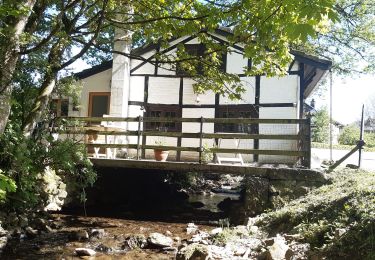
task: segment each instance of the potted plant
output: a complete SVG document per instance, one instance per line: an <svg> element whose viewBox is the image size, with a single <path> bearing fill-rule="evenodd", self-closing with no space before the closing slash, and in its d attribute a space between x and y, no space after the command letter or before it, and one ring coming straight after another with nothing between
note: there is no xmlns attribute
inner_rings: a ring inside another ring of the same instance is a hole
<svg viewBox="0 0 375 260"><path fill-rule="evenodd" d="M162 161L162 162L166 161L169 154L169 151L158 148L160 149L154 149L154 154L156 161ZM155 145L160 146L164 146L165 144L166 143L162 140L157 140L156 142L155 140Z"/></svg>

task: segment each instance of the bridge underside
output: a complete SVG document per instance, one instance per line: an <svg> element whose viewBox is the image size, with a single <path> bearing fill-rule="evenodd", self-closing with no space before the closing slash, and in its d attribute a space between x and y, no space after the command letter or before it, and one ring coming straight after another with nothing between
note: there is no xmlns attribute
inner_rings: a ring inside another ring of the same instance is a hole
<svg viewBox="0 0 375 260"><path fill-rule="evenodd" d="M151 160L114 159L109 159L91 158L91 160L95 166L104 167L138 169L150 169L180 172L190 172L213 173L244 175L255 177L265 178L271 180L291 180L302 181L325 182L327 179L324 173L319 171L301 168L293 168L261 166L260 167L247 165L217 164L200 164L196 162L176 162L172 161L162 162Z"/></svg>

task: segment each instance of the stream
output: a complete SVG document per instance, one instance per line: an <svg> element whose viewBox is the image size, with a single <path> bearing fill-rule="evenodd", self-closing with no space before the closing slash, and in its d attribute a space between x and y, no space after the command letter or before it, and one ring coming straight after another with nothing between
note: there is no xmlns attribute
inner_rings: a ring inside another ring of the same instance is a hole
<svg viewBox="0 0 375 260"><path fill-rule="evenodd" d="M177 246L192 236L187 233L187 223L193 223L198 226L200 230L208 232L216 227L228 225L227 213L218 208L219 203L228 199L237 201L241 195L234 192L220 193L207 192L190 194L186 197L178 195L167 189L166 195L153 196L152 192L139 199L139 192L137 198L122 200L123 203L100 203L92 204L87 207L87 216L85 216L82 207L68 208L52 214L48 222L53 229L49 232L39 231L39 235L32 237L20 234L9 242L0 259L79 259L74 250L82 247L96 250L95 259L174 259ZM146 238L155 231L173 238L175 247L169 251L156 248L131 249L127 245L129 238L142 236ZM99 238L88 238L80 239L78 235L85 232L89 234L98 229L104 229L104 236Z"/></svg>

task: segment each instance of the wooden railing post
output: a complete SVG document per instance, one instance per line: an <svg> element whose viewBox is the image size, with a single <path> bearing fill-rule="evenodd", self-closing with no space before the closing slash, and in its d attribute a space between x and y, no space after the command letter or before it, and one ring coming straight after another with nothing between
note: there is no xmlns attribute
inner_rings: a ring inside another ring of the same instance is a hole
<svg viewBox="0 0 375 260"><path fill-rule="evenodd" d="M202 159L203 145L203 124L204 120L203 116L201 116L200 121L200 135L199 150L199 163L202 163Z"/></svg>
<svg viewBox="0 0 375 260"><path fill-rule="evenodd" d="M144 117L140 116L138 118L138 127L137 142L137 160L139 160L140 156L140 142L142 133L141 128L141 124L143 120L143 118Z"/></svg>
<svg viewBox="0 0 375 260"><path fill-rule="evenodd" d="M305 153L302 160L302 165L308 168L311 168L311 118L307 118L304 123L302 128L301 135L301 144L302 142L301 148Z"/></svg>

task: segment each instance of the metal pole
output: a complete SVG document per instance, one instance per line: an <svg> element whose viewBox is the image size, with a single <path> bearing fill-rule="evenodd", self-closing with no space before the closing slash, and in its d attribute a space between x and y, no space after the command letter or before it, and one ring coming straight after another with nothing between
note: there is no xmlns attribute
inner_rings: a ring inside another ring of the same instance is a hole
<svg viewBox="0 0 375 260"><path fill-rule="evenodd" d="M362 153L363 145L364 141L363 143L364 126L364 105L363 103L362 108L361 121L360 132L359 149L359 153L358 168L362 167L361 166L362 160Z"/></svg>
<svg viewBox="0 0 375 260"><path fill-rule="evenodd" d="M329 132L330 150L330 160L332 163L333 159L333 118L332 114L333 110L333 79L332 72L330 69L330 114L330 118L329 122L330 122L329 128Z"/></svg>

